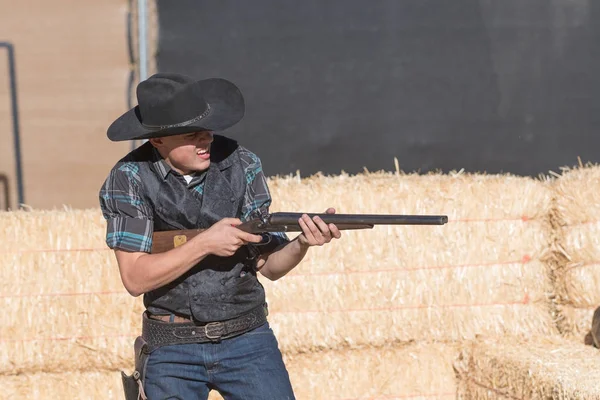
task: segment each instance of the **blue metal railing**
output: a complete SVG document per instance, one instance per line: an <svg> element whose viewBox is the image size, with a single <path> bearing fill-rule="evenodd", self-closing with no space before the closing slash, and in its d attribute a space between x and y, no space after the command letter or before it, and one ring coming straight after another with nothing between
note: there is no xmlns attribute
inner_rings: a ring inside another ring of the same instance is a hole
<svg viewBox="0 0 600 400"><path fill-rule="evenodd" d="M18 207L21 207L25 203L23 181L22 164L20 138L19 113L18 109L16 80L15 53L13 44L9 42L0 42L0 48L3 47L7 48L9 72L10 87L11 107L13 127L14 148L16 167L17 190L18 198Z"/></svg>

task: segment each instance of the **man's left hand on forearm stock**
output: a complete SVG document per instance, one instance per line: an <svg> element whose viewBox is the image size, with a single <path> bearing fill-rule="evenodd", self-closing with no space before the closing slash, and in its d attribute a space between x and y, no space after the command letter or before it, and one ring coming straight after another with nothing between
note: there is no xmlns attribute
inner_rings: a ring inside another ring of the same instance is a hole
<svg viewBox="0 0 600 400"><path fill-rule="evenodd" d="M258 267L262 274L269 279L276 280L285 275L301 262L309 248L313 246L321 246L341 237L341 231L333 224L327 224L320 218L316 216L311 219L308 215L304 214L299 220L299 224L303 231L293 240L276 250L265 258L261 258L258 263ZM326 211L327 214L335 214L335 209L329 207Z"/></svg>

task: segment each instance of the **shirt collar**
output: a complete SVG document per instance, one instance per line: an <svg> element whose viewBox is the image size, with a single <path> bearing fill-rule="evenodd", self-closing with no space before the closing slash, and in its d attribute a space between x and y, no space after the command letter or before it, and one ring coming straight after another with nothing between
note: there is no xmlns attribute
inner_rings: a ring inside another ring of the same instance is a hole
<svg viewBox="0 0 600 400"><path fill-rule="evenodd" d="M155 147L152 147L152 164L155 170L162 179L165 180L170 172L172 171L172 167L166 162Z"/></svg>

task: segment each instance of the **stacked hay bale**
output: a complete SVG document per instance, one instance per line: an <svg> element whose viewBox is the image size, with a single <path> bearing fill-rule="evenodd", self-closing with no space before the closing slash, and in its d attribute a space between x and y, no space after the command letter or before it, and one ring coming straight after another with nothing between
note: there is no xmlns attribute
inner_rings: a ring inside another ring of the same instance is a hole
<svg viewBox="0 0 600 400"><path fill-rule="evenodd" d="M36 372L81 371L118 368L129 357L132 338L131 327L139 322L140 300L127 295L121 283L114 256L106 247L104 240L105 224L98 210L70 210L2 213L1 224L6 230L0 245L0 261L4 267L0 271L1 286L0 305L11 312L4 313L0 336L2 343L0 347L0 372L16 374Z"/></svg>
<svg viewBox="0 0 600 400"><path fill-rule="evenodd" d="M450 359L456 354L455 343L480 335L553 335L557 333L552 320L546 295L551 288L545 264L541 261L550 238L550 228L546 216L551 206L551 195L547 184L530 179L506 176L464 175L412 175L372 173L357 176L313 177L308 183L290 179L273 182L271 186L275 211L294 210L321 212L332 205L341 213L448 214L450 222L444 227L421 226L377 227L372 230L344 232L342 240L312 251L301 266L279 281L265 283L271 308L271 321L285 353L331 354L332 349L362 349L364 360L377 360L383 345L406 347L420 366L414 376L435 371L428 380L409 379L410 384L402 377L414 375L410 369L396 369L411 358L397 358L383 368L389 372L389 382L402 382L395 391L377 391L381 381L374 380L366 386L352 387L355 399L373 396L439 398L455 396L456 384ZM331 385L341 390L350 381L342 378ZM328 397L312 391L306 398L337 398L330 393ZM344 375L349 375L355 366L345 363ZM295 193L292 199L285 193Z"/></svg>
<svg viewBox="0 0 600 400"><path fill-rule="evenodd" d="M555 183L556 199L556 210L555 214L557 238L554 250L556 283L555 287L557 308L559 313L561 331L567 336L582 343L591 326L593 310L600 305L600 166L567 170Z"/></svg>
<svg viewBox="0 0 600 400"><path fill-rule="evenodd" d="M484 338L462 345L461 354L455 366L458 373L459 399L600 399L600 376L597 372L600 352L592 347L584 345L590 339L585 337L591 329L594 309L600 306L600 196L600 168L591 166L567 171L552 182L553 198L549 220L552 227L552 237L545 260L548 264L552 285L550 296L553 302L552 312L562 338L534 336L527 342L512 337Z"/></svg>
<svg viewBox="0 0 600 400"><path fill-rule="evenodd" d="M99 210L18 211L0 214L0 224L4 227L0 242L0 304L4 311L0 328L0 384L7 399L33 398L40 399L123 399L123 391L118 370L132 365L133 352L132 345L136 332L132 327L139 326L139 315L143 308L140 298L131 298L123 288L114 255L105 245L105 222Z"/></svg>
<svg viewBox="0 0 600 400"><path fill-rule="evenodd" d="M546 296L552 288L543 258L551 236L547 216L552 202L548 185L528 178L460 174L424 176L382 173L367 173L356 176L315 176L303 180L292 177L272 179L270 185L274 200L272 211L321 212L332 205L340 213L447 214L450 221L446 226L382 226L363 231L345 231L342 240L311 250L303 264L276 283L260 278L266 289L271 313L270 317L299 399L355 399L369 397L453 398L457 388L452 364L460 341L481 335L550 336L556 333ZM93 398L101 381L98 398L122 398L118 371L132 369L132 343L140 328L141 298L133 299L123 290L113 254L104 247L105 224L98 210L71 211L1 213L4 232L0 236L4 283L0 297L0 306L10 310L0 327L0 383L21 397L56 398L50 387L54 386L64 395L69 389L60 386L71 376L78 378L70 383L68 398Z"/></svg>
<svg viewBox="0 0 600 400"><path fill-rule="evenodd" d="M124 399L121 378L117 372L97 371L89 372L56 370L58 372L46 373L31 373L1 376L0 381L2 385L2 397L7 400L28 399L99 399L120 400Z"/></svg>
<svg viewBox="0 0 600 400"><path fill-rule="evenodd" d="M312 251L301 266L279 281L265 282L271 305L273 324L282 331L281 344L286 351L307 351L365 344L376 346L394 341L403 342L416 340L455 341L481 334L551 334L554 330L545 295L551 286L542 258L551 235L546 217L552 199L547 185L531 179L505 176L465 175L394 175L381 173L356 176L314 177L309 181L280 180L273 183L274 210L299 210L322 213L328 206L336 206L339 213L446 214L450 222L445 226L382 226L369 230L344 232L342 240Z"/></svg>
<svg viewBox="0 0 600 400"><path fill-rule="evenodd" d="M560 338L537 337L527 340L517 340L513 338L492 338L474 341L464 348L455 364L460 377L459 382L458 399L473 400L516 399L540 400L544 399L567 400L587 400L600 399L600 372L598 368L600 361L600 352L588 346Z"/></svg>

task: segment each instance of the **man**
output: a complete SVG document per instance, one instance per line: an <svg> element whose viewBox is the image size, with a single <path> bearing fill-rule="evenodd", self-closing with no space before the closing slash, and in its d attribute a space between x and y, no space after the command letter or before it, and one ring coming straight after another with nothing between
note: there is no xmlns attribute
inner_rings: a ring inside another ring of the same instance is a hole
<svg viewBox="0 0 600 400"><path fill-rule="evenodd" d="M225 399L294 399L292 388L275 336L268 323L264 289L257 279L257 271L272 281L283 277L301 261L311 246L320 246L342 236L336 226L305 215L298 221L303 231L292 241L284 233L270 234L265 237L244 232L236 227L242 222L268 213L271 200L259 157L233 140L213 133L229 128L241 120L244 114L244 99L238 88L224 79L195 80L178 74L156 74L137 86L138 105L113 122L107 132L109 139L116 141L147 139L146 143L131 152L115 165L100 190L100 205L107 222L106 242L115 252L124 288L133 296L143 295L145 308L141 339L144 347L136 360L140 395L151 400L168 399L206 399L210 390L218 390ZM162 253L151 253L153 232L158 231L199 228L205 230L182 245Z"/></svg>

